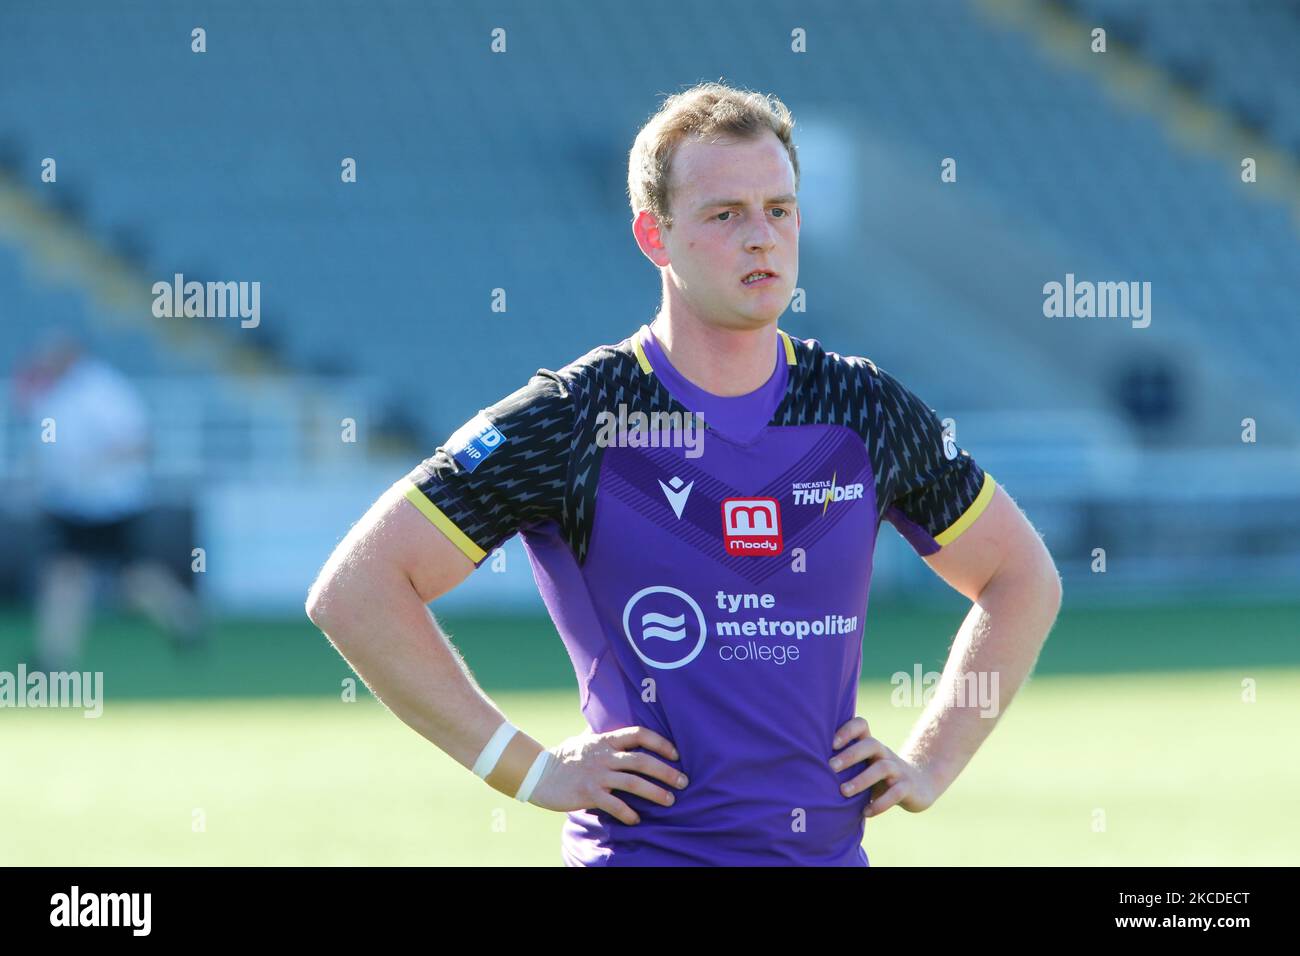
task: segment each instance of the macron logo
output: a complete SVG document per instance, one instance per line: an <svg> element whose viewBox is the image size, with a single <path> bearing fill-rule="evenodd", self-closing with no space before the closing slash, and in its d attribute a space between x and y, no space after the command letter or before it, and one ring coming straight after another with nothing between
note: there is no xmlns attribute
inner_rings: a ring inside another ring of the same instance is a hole
<svg viewBox="0 0 1300 956"><path fill-rule="evenodd" d="M675 476L666 484L660 479L659 484L665 495L677 518L680 519L688 497L693 486L693 481L685 484L679 476Z"/></svg>

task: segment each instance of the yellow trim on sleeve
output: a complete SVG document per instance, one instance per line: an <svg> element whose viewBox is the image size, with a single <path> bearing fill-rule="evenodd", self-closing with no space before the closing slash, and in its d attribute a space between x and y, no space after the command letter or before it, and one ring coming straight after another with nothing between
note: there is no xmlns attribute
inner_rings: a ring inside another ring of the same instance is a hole
<svg viewBox="0 0 1300 956"><path fill-rule="evenodd" d="M633 343L635 353L643 373L647 374L651 374L653 370L642 346L641 336L646 328L644 325L634 338Z"/></svg>
<svg viewBox="0 0 1300 956"><path fill-rule="evenodd" d="M785 331L778 329L778 333L783 340L786 358L788 365L797 365L797 360L794 347L788 335Z"/></svg>
<svg viewBox="0 0 1300 956"><path fill-rule="evenodd" d="M472 561L477 564L486 556L486 552L481 548L452 522L450 518L440 509L408 478L405 496L430 522L447 536Z"/></svg>
<svg viewBox="0 0 1300 956"><path fill-rule="evenodd" d="M991 501L997 487L996 482L990 474L985 471L983 485L977 497L968 509L947 529L935 537L936 543L943 547L955 540L979 517Z"/></svg>

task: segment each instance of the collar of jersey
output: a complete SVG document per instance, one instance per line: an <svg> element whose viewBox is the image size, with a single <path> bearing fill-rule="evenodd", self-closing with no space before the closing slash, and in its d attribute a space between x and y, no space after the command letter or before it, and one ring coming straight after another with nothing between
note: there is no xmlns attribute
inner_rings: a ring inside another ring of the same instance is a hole
<svg viewBox="0 0 1300 956"><path fill-rule="evenodd" d="M688 380L673 367L647 324L643 324L632 340L637 359L643 373L656 375L673 398L690 412L702 413L705 426L713 434L743 446L756 442L788 394L791 378L790 367L797 365L794 347L788 335L778 328L776 363L772 374L766 382L753 392L738 396L719 396L706 391Z"/></svg>

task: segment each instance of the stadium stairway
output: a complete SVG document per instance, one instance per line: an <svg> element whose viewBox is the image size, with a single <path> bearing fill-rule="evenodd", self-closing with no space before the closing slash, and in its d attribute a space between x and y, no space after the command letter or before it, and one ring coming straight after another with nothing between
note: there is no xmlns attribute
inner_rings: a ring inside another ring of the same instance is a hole
<svg viewBox="0 0 1300 956"><path fill-rule="evenodd" d="M143 276L262 281L265 316L259 329L218 328L193 359L202 366L229 349L246 365L381 377L424 452L481 407L519 386L540 366L556 367L601 342L614 342L654 315L658 281L631 241L623 186L631 134L654 107L653 96L708 77L779 92L811 133L821 121L827 144L851 143L854 169L810 139L803 152L808 203L802 276L810 307L782 320L787 329L892 367L934 404L960 401L1020 408L1080 407L1124 421L1113 376L1126 362L1172 367L1184 380L1189 413L1163 440L1196 441L1222 430L1216 411L1245 375L1262 403L1294 408L1297 385L1279 374L1294 351L1293 307L1300 243L1274 175L1248 193L1224 159L1164 130L1142 89L1149 64L1114 47L1112 79L1070 49L1088 25L1068 8L992 0L906 5L810 3L799 8L811 54L788 57L789 31L771 32L764 4L724 2L707 11L676 1L653 20L606 22L575 0L537 8L517 2L484 9L448 3L253 12L176 4L162 14L81 2L77 25L33 9L0 38L4 75L46 89L58 112L0 82L11 168L29 174L44 154L61 157L61 192L75 192L85 231L110 248L127 248ZM1151 280L1156 314L1149 330L1093 322L1092 333L1041 315L1042 285L1072 272L1083 280ZM833 227L842 199L816 184L835 163L861 190ZM200 15L211 39L207 55L191 54L188 33ZM490 54L490 30L507 25L509 55ZM958 183L939 183L939 160L958 158ZM87 77L112 74L115 94L98 97ZM358 183L339 182L342 158L358 159ZM33 315L45 308L25 291L12 297ZM1191 130L1213 112L1176 113ZM507 312L492 311L494 289L505 289ZM74 64L61 55L68 46L91 51ZM772 48L766 61L736 51ZM1282 160L1261 151L1261 169Z"/></svg>

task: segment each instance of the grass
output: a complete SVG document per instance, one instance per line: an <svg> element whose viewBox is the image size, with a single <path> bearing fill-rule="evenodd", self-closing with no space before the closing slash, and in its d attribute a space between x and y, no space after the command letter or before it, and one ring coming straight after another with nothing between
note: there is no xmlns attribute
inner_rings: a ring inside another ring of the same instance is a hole
<svg viewBox="0 0 1300 956"><path fill-rule="evenodd" d="M0 861L8 865L388 864L558 865L561 815L517 803L492 790L397 720L361 690L354 704L341 700L341 684L351 670L306 623L223 622L205 659L175 659L157 634L130 618L98 624L83 667L106 672L104 716L88 720L78 711L0 709L0 757L10 784L0 789ZM1247 609L1207 606L1146 611L1074 611L1062 617L1031 680L960 778L932 809L917 815L895 808L867 824L866 848L873 864L1292 865L1300 858L1300 770L1285 731L1300 724L1300 663L1295 658L1300 614L1288 607ZM582 730L575 681L562 647L546 619L488 618L444 621L483 686L515 723L549 745ZM873 608L858 709L888 746L900 744L920 710L890 706L890 672L938 668L961 611ZM0 669L12 670L25 645L24 616L0 616ZM1241 699L1244 679L1255 681L1256 702Z"/></svg>

